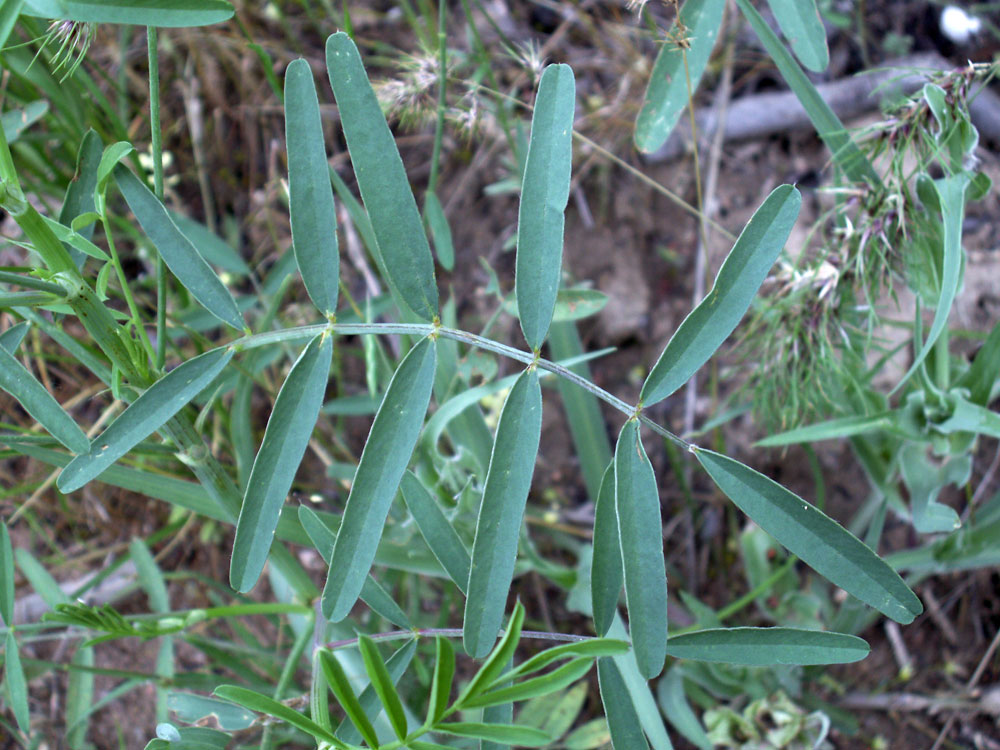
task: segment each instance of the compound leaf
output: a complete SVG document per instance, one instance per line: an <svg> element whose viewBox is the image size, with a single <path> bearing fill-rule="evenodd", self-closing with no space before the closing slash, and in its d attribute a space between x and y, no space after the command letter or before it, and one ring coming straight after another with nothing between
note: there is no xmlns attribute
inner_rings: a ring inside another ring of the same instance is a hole
<svg viewBox="0 0 1000 750"><path fill-rule="evenodd" d="M648 680L661 672L664 663L667 638L667 589L659 495L652 467L641 444L638 421L633 419L623 426L615 451L615 495L621 551L624 564L624 582L632 642L640 672Z"/></svg>
<svg viewBox="0 0 1000 750"><path fill-rule="evenodd" d="M650 154L664 144L696 91L718 36L726 0L687 0L682 6L678 18L661 46L652 70L635 128L635 143L639 150ZM685 38L681 44L674 38L680 33L679 26L686 30Z"/></svg>
<svg viewBox="0 0 1000 750"><path fill-rule="evenodd" d="M870 548L821 511L772 480L735 460L705 449L697 449L694 455L726 496L756 523L782 545L834 584L901 624L909 624L923 609L921 602L895 571Z"/></svg>
<svg viewBox="0 0 1000 750"><path fill-rule="evenodd" d="M230 571L230 584L238 591L247 592L256 584L269 553L279 518L280 512L306 449L322 405L333 354L333 338L324 332L312 339L291 368L276 398L261 445L253 464L237 522Z"/></svg>
<svg viewBox="0 0 1000 750"><path fill-rule="evenodd" d="M613 622L622 588L624 575L615 498L615 480L613 461L604 472L595 509L591 585L591 591L595 629L599 636L606 635Z"/></svg>
<svg viewBox="0 0 1000 750"><path fill-rule="evenodd" d="M336 214L316 90L309 63L302 58L289 63L285 76L285 118L288 159L290 220L295 259L308 294L318 309L327 316L335 314L339 289L339 262Z"/></svg>
<svg viewBox="0 0 1000 750"><path fill-rule="evenodd" d="M420 217L396 144L368 78L356 45L346 33L339 32L327 38L326 59L329 78L338 106L343 130L359 187L385 267L387 280L416 315L429 321L438 316L438 296L430 247Z"/></svg>
<svg viewBox="0 0 1000 750"><path fill-rule="evenodd" d="M669 396L690 379L699 368L706 362L737 326L782 249L799 212L801 197L799 191L790 185L782 185L775 189L753 215L721 267L711 290L692 312L688 315L674 334L644 383L640 398L646 407Z"/></svg>
<svg viewBox="0 0 1000 750"><path fill-rule="evenodd" d="M815 0L767 0L783 34L788 40L796 56L805 67L814 72L823 72L829 64L829 55L826 38L826 32L816 4Z"/></svg>
<svg viewBox="0 0 1000 750"><path fill-rule="evenodd" d="M0 346L0 388L8 393L43 427L62 444L71 451L78 454L85 453L90 450L90 441L77 424L49 392L7 348Z"/></svg>
<svg viewBox="0 0 1000 750"><path fill-rule="evenodd" d="M136 218L171 271L196 300L215 316L238 331L243 331L247 326L231 294L212 269L173 221L165 207L140 179L122 164L118 164L112 171L118 187Z"/></svg>
<svg viewBox="0 0 1000 750"><path fill-rule="evenodd" d="M560 280L565 210L568 201L571 171L573 122L575 106L575 81L572 69L567 64L549 65L542 74L533 114L530 138L522 183L518 222L515 289L521 327L530 348L538 351L546 337L553 315Z"/></svg>
<svg viewBox="0 0 1000 750"><path fill-rule="evenodd" d="M781 627L739 627L703 630L670 637L666 653L675 658L755 666L764 666L781 664L808 665L851 663L865 658L870 650L867 643L856 636L833 632Z"/></svg>
<svg viewBox="0 0 1000 750"><path fill-rule="evenodd" d="M416 443L430 399L436 365L436 348L431 338L425 338L415 345L400 363L389 384L381 405L376 414L355 475L331 557L330 571L323 591L322 608L327 619L338 621L346 617L359 596L372 563L388 512Z"/></svg>
<svg viewBox="0 0 1000 750"><path fill-rule="evenodd" d="M500 415L492 454L483 492L473 547L463 630L464 645L468 653L477 659L485 656L495 642L501 624L515 564L520 530L538 448L541 428L542 403L537 371L532 368L522 373L508 395Z"/></svg>
<svg viewBox="0 0 1000 750"><path fill-rule="evenodd" d="M201 354L181 364L162 377L146 390L115 419L102 434L91 443L89 450L73 459L60 473L57 484L62 492L69 493L87 484L148 436L157 430L216 379L235 354L230 347L221 347Z"/></svg>

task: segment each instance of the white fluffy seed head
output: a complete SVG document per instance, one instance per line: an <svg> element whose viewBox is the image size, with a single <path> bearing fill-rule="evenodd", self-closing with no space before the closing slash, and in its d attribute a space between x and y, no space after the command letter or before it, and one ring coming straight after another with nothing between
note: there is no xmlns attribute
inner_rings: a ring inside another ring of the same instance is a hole
<svg viewBox="0 0 1000 750"><path fill-rule="evenodd" d="M961 8L955 5L949 5L941 12L940 25L942 34L956 44L965 44L981 30L982 24L980 19L967 13Z"/></svg>

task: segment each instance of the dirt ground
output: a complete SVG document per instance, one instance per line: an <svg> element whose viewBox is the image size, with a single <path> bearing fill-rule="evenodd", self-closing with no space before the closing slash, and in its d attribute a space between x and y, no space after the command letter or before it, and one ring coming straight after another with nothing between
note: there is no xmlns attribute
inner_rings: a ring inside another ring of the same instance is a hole
<svg viewBox="0 0 1000 750"><path fill-rule="evenodd" d="M578 144L566 231L564 266L569 279L588 282L610 297L603 313L578 325L586 350L616 346L615 353L590 364L596 384L634 404L645 372L691 306L699 235L693 215L598 152ZM995 696L1000 674L997 658L989 654L968 711L910 710L920 701L961 695L1000 628L999 575L988 570L929 578L916 588L930 611L896 633L879 623L861 635L873 645L871 657L832 671L819 697L835 703L848 694L866 697L868 706L849 710L860 726L856 736L830 735L835 748L929 748L950 716L957 718L942 748L1000 748ZM180 182L171 189L189 206L204 208L185 119L183 62L197 72L205 115L204 169L211 177L217 217L234 216L243 256L264 273L288 244L287 215L279 197L284 169L282 112L234 25L219 32L164 32L168 49L163 76L168 117L167 148L175 154ZM630 134L648 71L634 53L652 51L637 38L634 19L617 2L572 2L572 15L553 2L486 2L509 37L541 46L548 60L573 64L581 105L578 130L689 203L697 202L692 157L648 165L631 147ZM454 289L461 325L476 331L493 310L481 257L497 272L505 291L512 288L514 253L503 249L517 227L517 195L486 195L486 188L510 176L506 147L485 122L477 139L448 134L439 193L452 226L456 253L455 272L439 274L440 287ZM761 140L722 144L710 210L721 226L736 235L770 190L784 182L797 182L804 192L803 224L819 213L829 154L808 134L777 134ZM168 519L166 506L108 488L92 486L68 500L49 492L39 499L39 516L59 525L67 516L60 503L79 503L80 527L51 526L45 534L70 564L53 570L55 576L73 577L121 552L132 537L146 537ZM705 505L690 525L677 524L667 547L669 563L699 585L697 596L716 608L747 590L726 535L746 522L695 472L693 493ZM891 56L882 43L890 33L911 35L913 51L936 48L958 65L972 53L991 59L989 44L978 50L943 47L928 19L930 4L885 0L865 4L866 38L838 32L831 37L831 66L824 79L841 79ZM970 261L956 321L974 330L988 330L1000 315L1000 205L995 194L969 208L965 239ZM546 422L532 502L541 505L557 497L556 511L567 518L585 517L587 498L556 394L546 392ZM814 478L803 453L752 449L761 429L747 415L727 423L722 434L728 452L808 498L815 493ZM152 688L140 687L98 711L91 736L98 747L142 747L155 726ZM303 53L321 75L323 34L305 22L296 5L286 10L293 28L302 32L294 49L281 29L251 8L239 9L253 36L272 54L279 77L290 58ZM845 446L817 446L831 515L846 520L868 494L867 481ZM168 570L193 570L214 580L227 580L229 532L201 540L194 526L160 563ZM777 89L781 81L738 27L731 98ZM408 27L398 13L385 13L391 2L360 7L353 19L358 36L413 49ZM97 666L110 669L153 670L157 645L128 639L97 648ZM422 187L428 176L431 128L400 128L402 154L412 181ZM663 451L651 440L646 443L660 483L665 520L683 513L683 499ZM66 683L55 673L32 684L33 705L61 717ZM684 429L685 397L678 395L648 413L678 433ZM991 481L990 494L1000 486L987 472L996 447L985 440L974 463L973 485ZM725 397L752 363L723 355L721 397ZM180 584L171 590L171 604L180 609L206 603L199 586ZM516 65L500 68L501 80L523 99L532 85ZM732 241L714 231L707 246L708 266L714 273ZM985 171L1000 179L1000 144L984 142L979 150ZM4 481L48 475L41 465L7 462ZM692 414L697 427L714 413L704 379ZM349 262L343 270L354 298L365 298L363 273ZM908 527L890 522L886 537L901 546L919 543ZM339 172L351 183L332 115L329 140ZM202 652L181 648L177 667L196 670L207 665ZM134 95L142 91L142 39L133 39ZM135 593L116 604L125 613L146 611L145 597ZM544 582L525 581L525 603L546 598ZM713 67L698 103L711 106L719 72ZM548 616L586 628L577 616L557 611L562 604L548 601ZM34 656L58 661L66 644L39 645ZM115 54L96 45L90 64L112 66ZM492 335L515 341L516 322L508 318ZM616 435L624 416L606 408L608 435ZM61 747L61 729L55 721L45 734L50 747ZM96 695L102 695L121 679L99 675ZM891 706L880 706L876 698L890 693L910 696ZM466 39L453 30L448 44L462 46ZM350 423L361 441L365 428L360 420ZM495 32L482 23L487 45ZM321 86L321 103L333 102Z"/></svg>

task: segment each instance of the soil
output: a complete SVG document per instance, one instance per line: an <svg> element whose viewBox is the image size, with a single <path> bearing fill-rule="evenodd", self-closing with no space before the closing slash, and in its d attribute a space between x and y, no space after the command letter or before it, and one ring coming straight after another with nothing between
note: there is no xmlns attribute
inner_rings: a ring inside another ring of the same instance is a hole
<svg viewBox="0 0 1000 750"><path fill-rule="evenodd" d="M602 313L578 324L585 350L616 347L614 354L590 363L595 383L634 404L644 375L691 306L699 228L689 212L594 151L578 144L573 190L566 219L564 269L569 280L587 282L610 297ZM197 74L205 117L204 168L211 177L216 219L233 216L243 255L263 277L289 243L288 217L281 199L283 124L281 111L254 57L232 23L221 30L165 32L164 104L174 125L165 133L181 181L171 188L182 204L205 216L185 116L182 86L186 62ZM698 200L691 158L646 166L627 140L648 72L636 51L652 59L632 17L616 3L559 4L514 0L487 3L501 29L513 39L540 44L549 60L573 64L583 107L578 124L583 133L691 204ZM900 630L904 654L881 623L860 634L872 644L872 655L860 663L831 670L817 697L835 704L842 694L960 695L1000 628L1000 598L995 570L932 577L917 585L917 594L937 601L937 611ZM506 147L485 122L473 140L449 132L439 192L450 220L456 249L455 272L439 275L440 287L453 288L462 325L477 331L494 310L482 259L495 271L505 292L512 288L514 253L504 249L517 224L516 195L488 196L485 188L510 176ZM133 537L146 538L171 518L167 506L99 484L67 498L43 491L36 502L37 529L14 526L14 544L68 562L49 570L60 580L93 570L123 551ZM645 441L661 486L669 563L703 602L718 608L747 591L736 553L726 540L746 522L697 471L690 475L699 510L690 517L661 445ZM828 152L811 136L783 136L722 147L711 211L724 230L736 235L770 190L783 182L798 182L805 196L800 226L807 226L824 208L817 190L828 182ZM1000 232L997 192L969 207L964 239L969 261L953 324L985 332L1000 319ZM846 76L892 55L878 44L890 32L909 35L914 49L941 48L924 3L867 2L864 40L832 31L830 79ZM572 526L588 515L588 501L557 398L547 391L543 446L531 502ZM905 711L852 709L858 728L853 737L835 729L830 738L835 748L930 748L951 712ZM752 449L762 431L748 415L727 423L720 436L728 452L805 497L815 497L815 478L804 453ZM279 77L289 59L304 53L324 82L322 37L295 3L284 3L290 33L246 4L236 3L252 35L273 56ZM143 747L155 728L154 694L149 686L139 686L95 713L90 736L96 747ZM160 562L165 570L192 571L214 581L226 581L231 533L195 522ZM863 473L844 446L824 443L815 449L827 489L827 511L844 522L870 492ZM32 705L48 747L63 747L65 682L56 672L31 681ZM355 33L405 50L414 48L408 25L384 2L354 12ZM740 30L732 96L744 96L781 85L744 29ZM563 610L562 592L537 576L526 576L519 591L534 618L585 631L586 621ZM995 713L967 711L957 717L943 747L1000 748ZM157 644L128 639L97 647L97 667L150 672L155 669ZM426 184L431 128L400 128L402 154L414 185ZM42 480L50 471L35 463L4 461L1 467L5 487ZM684 429L685 401L680 394L646 413L676 432ZM171 586L171 606L185 609L207 604L206 588L190 582ZM997 491L996 475L986 476L995 447L988 443L975 456L972 487L988 481L987 494ZM921 541L903 522L889 520L883 554ZM723 399L752 363L722 352ZM132 94L140 101L144 78L138 34L129 49ZM516 65L498 68L503 83L525 99L532 84ZM707 243L707 264L713 275L732 242L716 230ZM116 39L102 31L106 46L96 45L89 64L116 66ZM340 173L351 183L340 138L331 114L327 139ZM364 269L344 262L345 281L354 299L365 299ZM978 156L996 185L1000 172L997 144L982 143ZM713 416L714 405L703 379L693 415L696 426ZM179 645L178 669L200 669L209 663L201 651ZM1000 664L992 654L977 682L983 691L1000 682ZM59 641L28 648L33 658L59 660L67 646ZM368 427L365 419L349 419L345 441L359 448ZM115 603L123 613L147 612L146 596L136 593ZM518 342L516 321L505 317L490 335ZM257 392L258 424L264 425L272 393ZM121 678L98 675L95 695L104 697ZM624 416L604 407L609 437L616 435ZM944 49L958 65L970 54L990 55L992 50ZM672 13L657 4L650 12L665 27ZM699 103L710 105L715 79L699 92ZM347 372L361 373L362 362L346 361ZM957 491L944 499L959 506L965 501ZM11 401L0 395L0 411L10 414ZM496 32L481 23L488 46ZM454 29L449 44L466 45ZM501 375L513 371L511 363L500 363ZM338 487L325 484L320 489L335 496ZM333 101L321 85L321 104ZM269 627L252 617L249 628ZM912 672L901 675L907 655ZM147 138L141 123L134 138Z"/></svg>

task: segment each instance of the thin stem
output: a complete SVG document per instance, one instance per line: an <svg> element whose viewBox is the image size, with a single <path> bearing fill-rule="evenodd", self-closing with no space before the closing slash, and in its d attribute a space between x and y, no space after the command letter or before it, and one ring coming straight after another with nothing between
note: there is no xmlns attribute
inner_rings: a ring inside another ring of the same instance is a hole
<svg viewBox="0 0 1000 750"><path fill-rule="evenodd" d="M147 335L122 265L114 243L110 223L106 214L103 214L101 220L104 230L110 257L131 317L140 341L149 356L152 360L154 356L153 349Z"/></svg>
<svg viewBox="0 0 1000 750"><path fill-rule="evenodd" d="M935 383L942 393L947 393L950 386L949 337L949 332L947 326L943 328L934 345L934 361Z"/></svg>
<svg viewBox="0 0 1000 750"><path fill-rule="evenodd" d="M691 444L640 413L639 407L627 403L565 367L527 352L469 332L431 324L368 323L362 324L346 324L314 325L249 335L233 343L239 351L296 340L310 339L325 330L342 335L381 335L398 334L416 336L434 335L460 342L495 353L555 374L591 393L631 418L636 417L648 428L688 450Z"/></svg>
<svg viewBox="0 0 1000 750"><path fill-rule="evenodd" d="M370 635L373 640L390 641L418 637L431 637L440 636L450 638L460 638L464 635L462 628L426 628L420 629L393 631ZM521 631L521 638L565 642L579 642L597 639L597 636L585 636L543 631ZM324 647L334 650L358 644L359 638L353 638L330 642Z"/></svg>
<svg viewBox="0 0 1000 750"><path fill-rule="evenodd" d="M158 45L158 32L156 27L147 27L147 41L149 66L149 87L151 142L151 151L155 196L162 201L164 193L162 153L162 139L159 86ZM157 253L156 270L157 304L156 319L156 350L154 360L155 370L162 370L165 363L166 344L167 340L166 329L166 308L167 300L166 269L162 257Z"/></svg>
<svg viewBox="0 0 1000 750"><path fill-rule="evenodd" d="M437 35L440 71L436 122L431 161L431 167L427 189L427 193L434 193L437 185L440 165L440 158L443 136L446 102L447 64L446 28L447 8L447 0L439 0L438 15L438 28Z"/></svg>
<svg viewBox="0 0 1000 750"><path fill-rule="evenodd" d="M286 660L273 694L274 700L281 701L283 696L294 677L303 654L312 637L315 615L312 608L308 608L310 613L306 615L307 624L298 635ZM261 750L267 750L273 746L273 739L271 735L272 727L269 725L264 728L264 732L261 741Z"/></svg>

